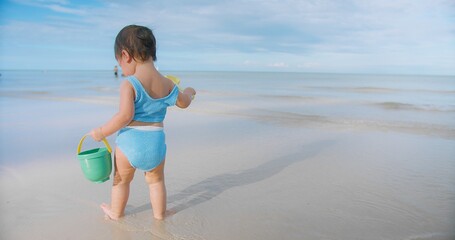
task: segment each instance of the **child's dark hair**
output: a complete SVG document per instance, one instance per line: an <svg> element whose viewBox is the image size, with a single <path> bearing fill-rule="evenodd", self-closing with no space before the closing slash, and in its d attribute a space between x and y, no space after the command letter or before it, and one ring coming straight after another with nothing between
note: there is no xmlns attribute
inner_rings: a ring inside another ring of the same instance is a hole
<svg viewBox="0 0 455 240"><path fill-rule="evenodd" d="M122 50L127 51L134 60L142 62L147 61L151 56L154 62L157 60L156 53L156 40L152 32L149 28L141 26L134 25L130 25L123 28L118 34L116 38L114 47L115 53L115 57L118 59L121 55Z"/></svg>

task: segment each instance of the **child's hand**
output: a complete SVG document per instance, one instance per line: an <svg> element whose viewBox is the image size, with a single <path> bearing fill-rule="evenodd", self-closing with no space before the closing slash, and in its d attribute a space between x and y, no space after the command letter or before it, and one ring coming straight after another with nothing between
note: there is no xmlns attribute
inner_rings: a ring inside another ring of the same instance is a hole
<svg viewBox="0 0 455 240"><path fill-rule="evenodd" d="M98 141L98 142L104 139L105 138L102 132L101 126L100 128L94 129L90 132L91 137L96 141Z"/></svg>
<svg viewBox="0 0 455 240"><path fill-rule="evenodd" d="M194 89L190 87L186 88L185 88L183 92L183 93L188 94L191 98L192 100L196 94L196 93L195 89Z"/></svg>
<svg viewBox="0 0 455 240"><path fill-rule="evenodd" d="M189 87L183 90L183 92L180 92L176 103L177 106L183 109L188 107L191 103L195 96L196 92L193 88Z"/></svg>

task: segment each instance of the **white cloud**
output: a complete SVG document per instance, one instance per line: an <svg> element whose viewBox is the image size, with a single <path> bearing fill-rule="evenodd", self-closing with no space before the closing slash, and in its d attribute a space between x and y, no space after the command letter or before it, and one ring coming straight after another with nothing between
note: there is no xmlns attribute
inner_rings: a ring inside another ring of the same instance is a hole
<svg viewBox="0 0 455 240"><path fill-rule="evenodd" d="M21 4L30 5L34 5L37 6L41 5L56 4L65 5L69 4L69 1L67 0L14 0L12 1Z"/></svg>
<svg viewBox="0 0 455 240"><path fill-rule="evenodd" d="M56 12L65 13L69 14L82 15L86 14L86 11L84 10L71 8L65 7L59 5L53 4L49 5L43 5L43 7L50 9Z"/></svg>
<svg viewBox="0 0 455 240"><path fill-rule="evenodd" d="M121 28L129 24L139 24L151 27L157 36L158 42L158 59L176 63L173 68L183 67L186 61L193 61L198 68L224 69L227 65L232 68L283 68L294 70L359 71L366 69L371 72L377 65L377 71L383 71L388 66L396 71L396 66L411 66L430 72L455 72L451 66L455 65L455 27L453 13L455 9L454 4L447 0L401 0L384 2L379 0L365 1L361 0L339 1L320 0L314 1L287 0L253 1L240 0L224 1L179 1L175 0L163 1L105 1L103 6L84 6L68 1L22 1L20 3L50 9L59 14L34 23L23 21L9 21L9 25L1 25L2 34L12 42L25 44L30 39L43 44L65 43L76 48L102 48L112 51L114 37ZM173 64L160 62L166 67ZM62 12L70 17L61 16ZM82 17L75 19L73 15Z"/></svg>
<svg viewBox="0 0 455 240"><path fill-rule="evenodd" d="M268 67L279 68L286 68L290 66L286 63L282 62L275 62L277 63L272 63L267 65Z"/></svg>

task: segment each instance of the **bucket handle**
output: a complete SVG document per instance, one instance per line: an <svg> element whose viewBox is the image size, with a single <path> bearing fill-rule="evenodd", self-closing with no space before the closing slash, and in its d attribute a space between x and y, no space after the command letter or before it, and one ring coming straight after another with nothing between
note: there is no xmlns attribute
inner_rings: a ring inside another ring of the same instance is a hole
<svg viewBox="0 0 455 240"><path fill-rule="evenodd" d="M81 152L82 144L86 137L90 135L88 134L87 134L83 136L78 145L77 150L77 154L79 154ZM106 147L110 154L112 152L112 148L111 147L105 137L103 140L102 138L102 140Z"/></svg>

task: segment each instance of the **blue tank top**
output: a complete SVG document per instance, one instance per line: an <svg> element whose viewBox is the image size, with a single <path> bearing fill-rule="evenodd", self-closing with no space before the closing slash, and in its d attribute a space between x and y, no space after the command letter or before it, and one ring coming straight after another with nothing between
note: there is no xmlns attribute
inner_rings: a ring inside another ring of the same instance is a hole
<svg viewBox="0 0 455 240"><path fill-rule="evenodd" d="M178 87L175 84L170 94L162 98L157 99L150 97L148 93L145 90L141 83L137 78L133 76L129 76L127 79L132 85L135 91L135 112L133 120L144 122L162 122L164 119L167 111L167 107L175 105L176 103L179 91Z"/></svg>

